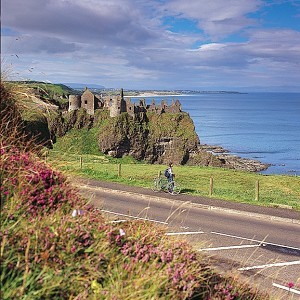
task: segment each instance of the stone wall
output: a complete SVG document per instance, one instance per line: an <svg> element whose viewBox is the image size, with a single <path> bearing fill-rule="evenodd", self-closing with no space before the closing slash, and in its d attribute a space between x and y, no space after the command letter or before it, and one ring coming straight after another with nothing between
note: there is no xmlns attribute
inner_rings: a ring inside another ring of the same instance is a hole
<svg viewBox="0 0 300 300"><path fill-rule="evenodd" d="M71 111L79 109L81 106L81 97L78 95L70 95L69 98L69 109L67 110Z"/></svg>
<svg viewBox="0 0 300 300"><path fill-rule="evenodd" d="M69 111L78 109L81 107L85 109L89 115L94 115L96 109L101 109L110 110L110 117L115 117L119 115L124 112L126 112L133 117L134 117L138 114L149 112L153 112L159 115L163 113L177 113L182 112L181 108L181 104L179 100L173 101L170 107L165 100L162 100L160 104L157 105L153 99L151 105L146 105L145 99L140 99L139 103L133 103L130 98L124 98L122 89L120 95L114 96L107 96L104 98L98 95L94 95L91 91L86 88L82 96L70 95L69 98Z"/></svg>
<svg viewBox="0 0 300 300"><path fill-rule="evenodd" d="M86 87L86 89L82 95L81 98L81 107L85 109L88 114L93 115L94 115L95 107L95 97L93 93L89 90Z"/></svg>

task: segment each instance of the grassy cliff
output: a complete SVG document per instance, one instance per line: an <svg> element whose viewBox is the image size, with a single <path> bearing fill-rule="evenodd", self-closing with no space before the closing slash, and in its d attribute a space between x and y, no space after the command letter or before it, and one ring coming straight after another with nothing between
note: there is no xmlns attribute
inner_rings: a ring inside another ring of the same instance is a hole
<svg viewBox="0 0 300 300"><path fill-rule="evenodd" d="M57 140L57 145L54 145L54 149L59 149L84 154L96 154L98 146L98 154L103 153L118 158L126 156L131 156L135 159L152 163L168 163L170 160L178 164L185 164L188 160L191 152L196 151L199 140L194 128L193 120L186 113L156 115L152 113L147 113L141 118L134 118L125 112L114 118L110 118L108 111L97 111L93 121L93 125L89 126L87 121L80 123L78 114L76 122L72 124L74 129L66 133L62 138ZM64 120L58 122L60 129L66 124L70 114L74 114L74 111L64 115ZM84 116L84 112L80 112L80 116ZM82 126L75 126L79 123Z"/></svg>
<svg viewBox="0 0 300 300"><path fill-rule="evenodd" d="M0 142L1 217L0 248L1 299L229 299L267 299L267 295L261 295L249 286L241 283L235 278L222 276L210 268L209 259L196 253L187 243L168 238L164 233L164 228L154 226L148 222L133 221L114 223L107 220L71 187L64 175L40 159L42 148L26 137L21 115L20 104L23 100L20 93L8 90L1 84L0 88L2 99L1 105Z"/></svg>

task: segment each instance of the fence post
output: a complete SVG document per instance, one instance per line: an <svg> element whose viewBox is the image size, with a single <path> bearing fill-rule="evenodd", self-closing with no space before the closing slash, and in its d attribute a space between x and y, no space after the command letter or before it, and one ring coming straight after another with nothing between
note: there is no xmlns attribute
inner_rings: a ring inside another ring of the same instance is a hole
<svg viewBox="0 0 300 300"><path fill-rule="evenodd" d="M80 167L82 170L83 160L81 154L80 157Z"/></svg>
<svg viewBox="0 0 300 300"><path fill-rule="evenodd" d="M209 196L212 196L213 192L213 177L210 177L210 185L209 192Z"/></svg>
<svg viewBox="0 0 300 300"><path fill-rule="evenodd" d="M255 184L255 200L258 201L259 199L259 193L260 189L259 180L257 180Z"/></svg>
<svg viewBox="0 0 300 300"><path fill-rule="evenodd" d="M118 164L118 177L121 177L121 164Z"/></svg>
<svg viewBox="0 0 300 300"><path fill-rule="evenodd" d="M162 176L161 175L161 171L158 172L158 177Z"/></svg>

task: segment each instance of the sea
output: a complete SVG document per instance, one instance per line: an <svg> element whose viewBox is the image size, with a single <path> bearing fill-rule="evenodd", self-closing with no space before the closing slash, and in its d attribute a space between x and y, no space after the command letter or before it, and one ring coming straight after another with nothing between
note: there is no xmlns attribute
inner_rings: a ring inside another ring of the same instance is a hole
<svg viewBox="0 0 300 300"><path fill-rule="evenodd" d="M300 93L256 93L203 93L190 95L145 97L147 105L151 103L151 99L154 99L157 104L163 99L170 105L173 99L177 99L181 101L183 111L188 112L194 123L196 131L200 139L201 144L221 146L231 154L246 158L254 159L272 165L266 170L259 173L270 174L300 175Z"/></svg>

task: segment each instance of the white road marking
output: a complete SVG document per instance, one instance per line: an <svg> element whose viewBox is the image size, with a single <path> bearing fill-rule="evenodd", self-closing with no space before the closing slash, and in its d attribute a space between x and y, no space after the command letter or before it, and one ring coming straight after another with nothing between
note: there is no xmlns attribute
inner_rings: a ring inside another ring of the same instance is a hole
<svg viewBox="0 0 300 300"><path fill-rule="evenodd" d="M168 236L177 235L189 235L198 234L202 234L205 232L201 231L198 231L194 232L172 232L164 234L166 235L170 235Z"/></svg>
<svg viewBox="0 0 300 300"><path fill-rule="evenodd" d="M237 270L243 271L255 269L260 269L274 267L288 266L293 265L300 265L300 260L296 261L286 262L278 263L268 264L255 266L249 267L240 268Z"/></svg>
<svg viewBox="0 0 300 300"><path fill-rule="evenodd" d="M260 247L260 244L257 244L253 245L245 245L229 246L224 247L208 248L203 248L197 250L199 251L210 251L227 250L236 249L249 248Z"/></svg>
<svg viewBox="0 0 300 300"><path fill-rule="evenodd" d="M212 230L211 234L214 234L224 236L235 238L239 239L246 240L254 242L257 242L264 246L266 245L270 245L280 247L291 249L295 250L300 251L300 248L278 244L272 243L267 242L254 239L251 239L243 237L228 234L216 232L213 232Z"/></svg>
<svg viewBox="0 0 300 300"><path fill-rule="evenodd" d="M273 286L276 287L280 288L293 293L300 295L300 291L295 289L291 288L275 283L273 283Z"/></svg>
<svg viewBox="0 0 300 300"><path fill-rule="evenodd" d="M164 222L156 220L145 218L137 217L121 213L111 211L100 209L100 211L107 213L108 213L121 216L126 217L132 218L135 219L148 221L162 224L167 225L169 224L166 222Z"/></svg>
<svg viewBox="0 0 300 300"><path fill-rule="evenodd" d="M111 221L108 223L121 223L129 221L127 220L123 219L125 220L117 220Z"/></svg>

